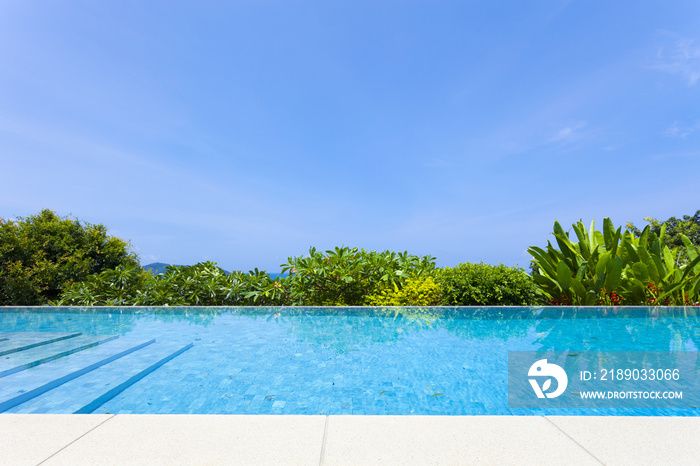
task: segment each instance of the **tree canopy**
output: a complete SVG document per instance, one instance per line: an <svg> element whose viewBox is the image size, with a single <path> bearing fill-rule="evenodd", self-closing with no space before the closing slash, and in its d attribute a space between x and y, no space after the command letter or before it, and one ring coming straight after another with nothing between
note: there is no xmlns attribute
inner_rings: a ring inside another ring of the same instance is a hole
<svg viewBox="0 0 700 466"><path fill-rule="evenodd" d="M127 241L107 235L107 227L101 224L94 225L80 220L57 216L53 211L45 209L38 214L24 218L19 216L16 220L0 218L0 305L42 305L57 299L70 284L86 280L89 275L120 266L139 266L138 259Z"/></svg>
<svg viewBox="0 0 700 466"><path fill-rule="evenodd" d="M664 237L664 244L669 247L670 251L680 264L687 263L689 259L686 247L683 242L682 235L685 235L694 246L700 246L700 209L693 216L685 215L680 219L673 216L664 221L660 221L652 217L645 217L644 220L648 223L653 234L660 236L662 226L666 224L666 229ZM633 223L627 223L626 228L634 234L638 239L642 233Z"/></svg>

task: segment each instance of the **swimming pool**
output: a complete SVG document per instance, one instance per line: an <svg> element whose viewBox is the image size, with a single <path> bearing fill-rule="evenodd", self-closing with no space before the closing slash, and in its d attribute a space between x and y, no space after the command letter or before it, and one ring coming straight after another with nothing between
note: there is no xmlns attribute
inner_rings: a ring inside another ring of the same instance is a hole
<svg viewBox="0 0 700 466"><path fill-rule="evenodd" d="M209 414L523 415L538 414L631 415L699 415L696 406L679 409L522 409L508 407L508 352L566 351L573 357L582 352L649 351L696 356L700 341L700 318L697 308L605 308L548 307L448 308L415 307L395 308L198 308L0 308L0 413L176 413Z"/></svg>

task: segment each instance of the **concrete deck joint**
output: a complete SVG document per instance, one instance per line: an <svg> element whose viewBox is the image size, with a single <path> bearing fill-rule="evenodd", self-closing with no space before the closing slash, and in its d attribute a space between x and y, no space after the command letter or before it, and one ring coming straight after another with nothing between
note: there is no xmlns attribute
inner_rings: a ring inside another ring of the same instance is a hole
<svg viewBox="0 0 700 466"><path fill-rule="evenodd" d="M43 460L39 463L36 465L39 466L50 460L52 458L81 439L86 436L112 419L117 415L113 414L112 415L100 423L93 427L58 450L56 451L48 457Z"/></svg>
<svg viewBox="0 0 700 466"><path fill-rule="evenodd" d="M330 415L326 415L324 423L324 426L322 440L320 457L319 466L323 466L324 465L324 461L326 446L326 441L327 431L329 420Z"/></svg>
<svg viewBox="0 0 700 466"><path fill-rule="evenodd" d="M602 465L606 464L603 462L586 448L582 445L565 431L563 430L547 416L541 416L545 419L558 430L577 445L589 455L598 462Z"/></svg>

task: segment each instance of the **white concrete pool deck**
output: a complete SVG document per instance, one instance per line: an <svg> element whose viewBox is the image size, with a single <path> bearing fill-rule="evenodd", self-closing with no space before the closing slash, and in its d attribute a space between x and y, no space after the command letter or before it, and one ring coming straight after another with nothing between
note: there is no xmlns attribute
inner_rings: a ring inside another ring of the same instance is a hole
<svg viewBox="0 0 700 466"><path fill-rule="evenodd" d="M553 464L700 464L700 417L686 417L456 416L296 416L250 415L24 415L0 414L0 465L79 465L126 464L297 465L532 464L542 465Z"/></svg>

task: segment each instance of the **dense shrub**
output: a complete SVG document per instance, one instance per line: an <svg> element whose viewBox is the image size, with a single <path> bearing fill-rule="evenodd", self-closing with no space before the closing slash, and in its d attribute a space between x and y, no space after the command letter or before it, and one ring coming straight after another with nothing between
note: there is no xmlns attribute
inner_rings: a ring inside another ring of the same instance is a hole
<svg viewBox="0 0 700 466"><path fill-rule="evenodd" d="M103 305L118 306L135 305L136 303L153 304L142 298L149 296L152 292L154 278L152 273L138 266L120 266L115 269L105 271L89 276L86 281L74 283L67 287L60 299L53 303L59 305L86 306Z"/></svg>
<svg viewBox="0 0 700 466"><path fill-rule="evenodd" d="M324 253L311 248L308 256L290 257L287 263L282 265L282 273L290 272L287 282L291 303L297 305L363 305L367 296L373 294L379 289L396 286L401 287L407 278L426 276L435 268L434 258L428 256L420 257L406 253L367 251L363 249L343 247L337 247Z"/></svg>
<svg viewBox="0 0 700 466"><path fill-rule="evenodd" d="M247 273L237 272L233 273L238 305L278 306L281 305L289 304L291 300L288 289L288 280L280 276L273 279L264 271L260 271L256 269Z"/></svg>
<svg viewBox="0 0 700 466"><path fill-rule="evenodd" d="M273 280L263 271L254 270L248 273L236 272L229 274L212 262L205 262L190 266L168 266L165 274L154 275L140 267L119 267L114 270L108 270L89 277L87 281L71 285L57 304L62 305L140 305L145 306L178 305L185 306L262 305L283 305L286 297L281 280Z"/></svg>
<svg viewBox="0 0 700 466"><path fill-rule="evenodd" d="M365 301L367 305L376 306L437 306L441 304L442 300L442 286L434 282L431 277L421 277L419 278L408 278L400 289L397 285L385 287L368 296Z"/></svg>
<svg viewBox="0 0 700 466"><path fill-rule="evenodd" d="M194 305L203 306L233 304L235 300L235 288L232 278L221 268L212 262L204 262L189 266L167 266L165 274L154 276L154 284L144 298L154 305Z"/></svg>
<svg viewBox="0 0 700 466"><path fill-rule="evenodd" d="M482 263L475 264L469 263L461 263L453 268L447 267L435 271L435 280L442 286L443 292L442 304L447 306L456 305L477 305L490 306L511 305L520 306L537 304L541 301L537 287L530 277L521 268L509 267L502 265L494 266Z"/></svg>
<svg viewBox="0 0 700 466"><path fill-rule="evenodd" d="M129 244L121 239L109 236L105 226L100 224L94 225L75 219L61 218L49 210L43 210L37 215L15 220L0 219L0 305L42 305L58 298L63 291L73 283L84 281L91 275L120 266L131 267L138 265L137 256L130 251Z"/></svg>

